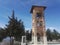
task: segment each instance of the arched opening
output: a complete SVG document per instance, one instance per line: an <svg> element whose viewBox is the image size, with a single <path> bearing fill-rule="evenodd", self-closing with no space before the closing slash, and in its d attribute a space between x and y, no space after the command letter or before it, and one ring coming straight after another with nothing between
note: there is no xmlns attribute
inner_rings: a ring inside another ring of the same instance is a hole
<svg viewBox="0 0 60 45"><path fill-rule="evenodd" d="M40 13L37 13L36 16L37 20L38 19L42 16Z"/></svg>

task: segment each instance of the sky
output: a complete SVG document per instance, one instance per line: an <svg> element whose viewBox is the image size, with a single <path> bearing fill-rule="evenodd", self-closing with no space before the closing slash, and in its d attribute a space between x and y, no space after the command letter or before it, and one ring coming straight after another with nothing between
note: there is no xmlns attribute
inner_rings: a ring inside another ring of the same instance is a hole
<svg viewBox="0 0 60 45"><path fill-rule="evenodd" d="M49 28L53 30L54 29L56 29L59 33L60 31L60 0L0 0L0 27L4 28L6 23L7 25L9 20L8 16L11 16L12 15L12 11L13 9L15 13L15 17L19 17L17 18L20 19L24 22L25 29L27 30L31 30L32 28L32 14L30 12L32 5L44 6L48 7L45 9L45 15L44 13L45 17L45 21L46 29Z"/></svg>

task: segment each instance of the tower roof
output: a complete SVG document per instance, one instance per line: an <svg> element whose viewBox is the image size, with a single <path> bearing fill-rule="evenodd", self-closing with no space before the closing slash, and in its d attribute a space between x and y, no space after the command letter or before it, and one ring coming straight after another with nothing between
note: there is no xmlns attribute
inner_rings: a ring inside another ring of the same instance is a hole
<svg viewBox="0 0 60 45"><path fill-rule="evenodd" d="M39 6L33 5L31 9L30 13L32 13L34 8L36 7L40 7L44 8L45 11L46 6Z"/></svg>

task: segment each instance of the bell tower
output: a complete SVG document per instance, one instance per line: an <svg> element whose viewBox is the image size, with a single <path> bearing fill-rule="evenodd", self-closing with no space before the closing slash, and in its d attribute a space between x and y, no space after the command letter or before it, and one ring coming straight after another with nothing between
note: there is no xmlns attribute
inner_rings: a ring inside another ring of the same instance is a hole
<svg viewBox="0 0 60 45"><path fill-rule="evenodd" d="M44 10L47 8L44 6L32 6L30 13L32 13L32 41L33 39L35 44L37 42L37 38L39 41L42 41L44 44L46 40L47 42L46 36L45 23L44 14ZM39 40L38 37L40 38Z"/></svg>

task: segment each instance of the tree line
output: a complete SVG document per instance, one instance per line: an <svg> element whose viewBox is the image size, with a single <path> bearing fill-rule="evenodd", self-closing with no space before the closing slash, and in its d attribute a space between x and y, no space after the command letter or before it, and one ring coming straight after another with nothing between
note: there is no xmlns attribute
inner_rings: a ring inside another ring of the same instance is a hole
<svg viewBox="0 0 60 45"><path fill-rule="evenodd" d="M22 36L26 35L26 37L27 41L31 41L32 37L32 29L30 32L29 30L25 31L25 29L23 21L20 19L21 20L16 19L18 18L14 16L14 10L12 13L12 16L7 18L9 18L8 24L5 24L7 25L3 28L0 28L0 41L1 41L5 38L9 36L10 38L13 37L14 37L16 41L21 41ZM56 40L60 39L60 33L58 32L56 32L58 31L54 29L52 32L51 29L47 29L46 32L48 42L49 41Z"/></svg>
<svg viewBox="0 0 60 45"><path fill-rule="evenodd" d="M51 32L51 29L47 29L46 32L47 37L47 41L51 41L56 40L56 41L60 39L60 34L57 30L53 29ZM28 41L31 41L32 37L32 29L30 32L29 30L25 33L27 33L26 37ZM37 36L38 36L38 35L37 34ZM39 39L38 38L38 40L39 40Z"/></svg>

